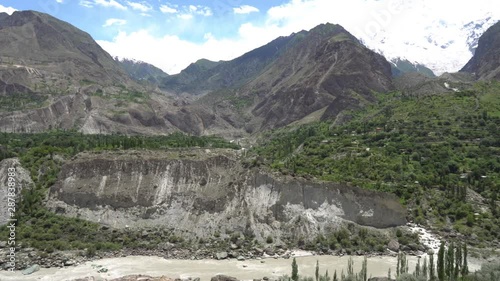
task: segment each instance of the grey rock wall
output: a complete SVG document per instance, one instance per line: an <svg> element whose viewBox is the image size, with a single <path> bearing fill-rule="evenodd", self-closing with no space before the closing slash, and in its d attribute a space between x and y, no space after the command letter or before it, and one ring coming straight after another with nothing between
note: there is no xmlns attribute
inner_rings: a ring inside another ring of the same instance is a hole
<svg viewBox="0 0 500 281"><path fill-rule="evenodd" d="M63 166L58 182L50 190L49 207L59 213L83 218L117 227L146 227L161 226L202 237L227 230L254 233L258 239L272 235L277 237L315 234L336 228L345 221L351 221L361 225L383 228L405 224L406 211L399 203L396 197L388 194L365 190L355 187L330 183L322 183L275 175L256 169L247 170L241 165L236 152L225 150L199 150L182 151L121 153L81 154Z"/></svg>

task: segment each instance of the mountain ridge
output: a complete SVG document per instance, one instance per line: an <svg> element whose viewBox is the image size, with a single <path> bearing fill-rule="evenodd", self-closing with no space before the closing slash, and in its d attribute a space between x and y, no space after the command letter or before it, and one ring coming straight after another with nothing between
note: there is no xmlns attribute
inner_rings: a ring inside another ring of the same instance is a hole
<svg viewBox="0 0 500 281"><path fill-rule="evenodd" d="M498 22L489 28L478 40L478 46L473 57L469 61L461 70L463 72L475 73L476 79L482 80L493 79L500 80L500 22Z"/></svg>

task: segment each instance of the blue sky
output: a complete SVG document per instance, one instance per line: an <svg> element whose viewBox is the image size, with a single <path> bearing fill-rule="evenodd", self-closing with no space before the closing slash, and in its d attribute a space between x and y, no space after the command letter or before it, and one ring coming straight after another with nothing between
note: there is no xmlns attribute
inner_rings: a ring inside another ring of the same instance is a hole
<svg viewBox="0 0 500 281"><path fill-rule="evenodd" d="M198 59L227 60L235 58L280 36L285 36L301 30L308 30L319 24L328 22L340 24L370 47L391 57L408 54L414 55L416 62L435 61L438 65L460 57L451 68L460 66L470 57L468 47L456 38L467 37L460 29L465 23L488 17L500 20L500 0L459 1L451 0L229 0L11 0L0 0L0 11L11 13L15 10L35 10L46 13L68 22L89 33L110 55L141 60L154 64L170 74L177 73ZM439 47L443 44L457 45L453 52L445 52ZM435 31L433 38L429 40L429 34Z"/></svg>

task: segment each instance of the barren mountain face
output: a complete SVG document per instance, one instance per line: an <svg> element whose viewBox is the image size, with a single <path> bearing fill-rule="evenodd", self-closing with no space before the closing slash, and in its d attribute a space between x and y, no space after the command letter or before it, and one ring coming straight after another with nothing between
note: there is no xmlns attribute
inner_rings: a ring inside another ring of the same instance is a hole
<svg viewBox="0 0 500 281"><path fill-rule="evenodd" d="M500 80L500 21L487 30L479 39L478 46L472 59L460 70L464 72L474 73L477 78L481 80L486 80L493 79Z"/></svg>

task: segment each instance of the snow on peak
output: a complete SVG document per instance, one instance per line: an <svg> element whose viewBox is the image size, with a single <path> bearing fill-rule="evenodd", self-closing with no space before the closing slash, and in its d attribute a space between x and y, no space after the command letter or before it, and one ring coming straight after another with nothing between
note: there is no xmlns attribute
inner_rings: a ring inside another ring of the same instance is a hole
<svg viewBox="0 0 500 281"><path fill-rule="evenodd" d="M437 75L447 72L457 72L470 60L476 48L479 37L491 26L500 20L500 13L494 9L473 11L469 8L466 14L454 14L455 9L438 9L434 6L429 6L428 1L414 1L410 0L403 3L399 13L387 18L386 23L383 22L370 26L374 22L369 22L365 28L359 28L354 34L367 47L383 55L390 61L399 59L421 64L429 68ZM372 26L378 26L372 32L368 32ZM453 5L461 4L454 1Z"/></svg>

